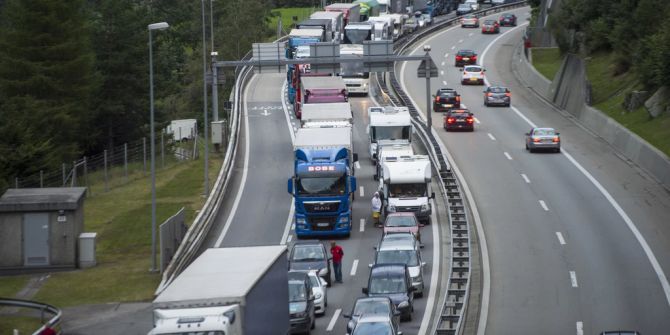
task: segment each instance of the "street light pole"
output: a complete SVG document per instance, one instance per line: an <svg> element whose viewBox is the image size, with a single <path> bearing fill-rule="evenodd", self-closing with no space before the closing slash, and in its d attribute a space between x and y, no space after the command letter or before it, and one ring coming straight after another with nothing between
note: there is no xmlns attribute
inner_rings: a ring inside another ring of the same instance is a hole
<svg viewBox="0 0 670 335"><path fill-rule="evenodd" d="M218 77L217 68L214 66L212 66L212 121L219 121L218 102ZM211 51L212 65L217 61L216 57L218 53L214 51L214 34L213 3L214 0L210 0L210 31L211 47Z"/></svg>
<svg viewBox="0 0 670 335"><path fill-rule="evenodd" d="M157 271L157 263L156 222L156 193L155 162L155 147L154 112L154 101L153 78L153 69L152 34L152 30L163 30L168 28L170 26L165 22L161 22L148 25L149 35L149 50L150 72L150 141L151 139L150 148L151 160L150 164L151 174L151 216L152 238L152 266L150 271L154 272Z"/></svg>
<svg viewBox="0 0 670 335"><path fill-rule="evenodd" d="M426 70L426 106L427 128L426 130L430 135L432 126L432 117L431 112L432 114L431 102L430 79L431 81L429 65L431 61L430 52L432 48L428 45L424 45L423 49L425 52L425 61L427 69Z"/></svg>
<svg viewBox="0 0 670 335"><path fill-rule="evenodd" d="M208 147L209 141L208 126L207 103L207 78L206 71L207 73L206 36L205 11L205 0L201 0L202 22L202 30L203 58L203 103L204 125L204 194L206 197L209 193L208 160Z"/></svg>

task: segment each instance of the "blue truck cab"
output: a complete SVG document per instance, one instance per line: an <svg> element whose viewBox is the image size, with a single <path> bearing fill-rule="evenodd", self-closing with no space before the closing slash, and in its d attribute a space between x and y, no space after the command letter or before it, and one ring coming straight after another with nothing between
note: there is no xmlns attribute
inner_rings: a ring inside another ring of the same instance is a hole
<svg viewBox="0 0 670 335"><path fill-rule="evenodd" d="M288 192L294 197L295 205L295 232L298 237L340 236L349 236L351 231L353 194L356 189L356 180L353 174L353 162L357 160L357 155L352 153L352 127L334 127L332 128L302 128L297 131L294 147L295 160L294 165L294 174L288 181Z"/></svg>

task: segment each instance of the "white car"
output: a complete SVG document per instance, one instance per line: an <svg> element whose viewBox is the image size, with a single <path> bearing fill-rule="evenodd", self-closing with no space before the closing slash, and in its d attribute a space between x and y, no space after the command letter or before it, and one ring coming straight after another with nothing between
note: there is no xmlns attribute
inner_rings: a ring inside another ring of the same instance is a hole
<svg viewBox="0 0 670 335"><path fill-rule="evenodd" d="M461 70L463 73L461 81L461 84L465 85L468 84L484 85L484 75L485 69L478 65L467 65Z"/></svg>
<svg viewBox="0 0 670 335"><path fill-rule="evenodd" d="M309 271L308 275L312 285L312 292L315 298L314 302L315 310L315 314L324 315L326 311L327 303L327 284L325 280L319 276L316 271Z"/></svg>
<svg viewBox="0 0 670 335"><path fill-rule="evenodd" d="M478 0L466 0L465 3L470 5L473 11L478 11L479 9L479 5Z"/></svg>

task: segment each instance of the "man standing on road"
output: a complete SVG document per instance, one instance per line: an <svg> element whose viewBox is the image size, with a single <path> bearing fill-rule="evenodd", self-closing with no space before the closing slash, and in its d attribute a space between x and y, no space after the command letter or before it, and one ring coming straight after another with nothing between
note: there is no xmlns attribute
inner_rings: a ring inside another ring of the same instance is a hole
<svg viewBox="0 0 670 335"><path fill-rule="evenodd" d="M375 192L373 197L371 201L372 212L372 216L374 224L377 228L380 224L380 215L382 203L379 194L379 192Z"/></svg>
<svg viewBox="0 0 670 335"><path fill-rule="evenodd" d="M344 253L342 248L338 245L337 245L335 241L331 241L331 247L330 251L332 255L333 268L335 273L335 282L342 283L342 272L341 270L342 264L341 264Z"/></svg>

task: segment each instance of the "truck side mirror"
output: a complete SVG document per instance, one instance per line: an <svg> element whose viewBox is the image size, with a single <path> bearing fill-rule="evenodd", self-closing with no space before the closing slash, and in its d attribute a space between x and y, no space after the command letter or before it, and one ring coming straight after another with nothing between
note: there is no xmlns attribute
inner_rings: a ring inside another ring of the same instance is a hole
<svg viewBox="0 0 670 335"><path fill-rule="evenodd" d="M358 155L357 153L353 153L353 161L356 162L358 161Z"/></svg>
<svg viewBox="0 0 670 335"><path fill-rule="evenodd" d="M287 180L287 192L293 195L293 181L294 183L293 177L292 177Z"/></svg>
<svg viewBox="0 0 670 335"><path fill-rule="evenodd" d="M368 293L368 289L367 287L363 287L362 289L362 293L367 295Z"/></svg>

